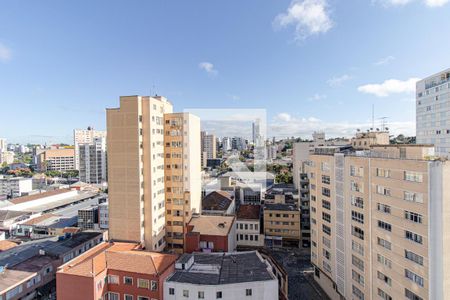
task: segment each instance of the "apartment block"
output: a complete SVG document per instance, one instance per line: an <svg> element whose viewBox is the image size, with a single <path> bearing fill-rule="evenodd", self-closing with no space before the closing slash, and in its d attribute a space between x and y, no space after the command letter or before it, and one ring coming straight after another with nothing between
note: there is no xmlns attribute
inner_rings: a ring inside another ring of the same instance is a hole
<svg viewBox="0 0 450 300"><path fill-rule="evenodd" d="M16 177L12 177L4 176L0 175L0 195L6 195L12 198L23 196L32 191L32 178Z"/></svg>
<svg viewBox="0 0 450 300"><path fill-rule="evenodd" d="M190 113L172 113L172 106L166 98L158 96L153 97L143 96L125 96L120 98L120 108L107 110L107 130L109 206L109 230L111 239L117 241L138 242L143 244L147 250L160 251L167 247L183 250L183 236L185 224L190 220L192 213L201 211L200 144L200 119Z"/></svg>
<svg viewBox="0 0 450 300"><path fill-rule="evenodd" d="M257 251L251 252L217 253L204 253L184 254L176 261L174 273L165 280L164 287L164 299L170 300L183 299L211 299L234 300L275 300L279 299L278 292L278 281L272 271L272 267L267 260L262 257Z"/></svg>
<svg viewBox="0 0 450 300"><path fill-rule="evenodd" d="M301 239L300 224L300 211L297 205L284 203L266 203L263 208L264 219L264 223L265 245L270 247L273 246L291 246L298 247Z"/></svg>
<svg viewBox="0 0 450 300"><path fill-rule="evenodd" d="M90 127L86 128L88 129L75 129L73 134L74 136L75 159L75 167L78 171L80 167L79 145L82 144L90 144L94 142L97 138L105 139L106 141L106 135L107 137L106 131L95 130L94 128Z"/></svg>
<svg viewBox="0 0 450 300"><path fill-rule="evenodd" d="M445 249L449 249L450 229L448 216L450 212L450 192L448 184L450 177L450 162L440 159L434 159L434 145L386 145L371 145L368 150L356 150L350 147L331 147L318 149L311 155L307 170L310 183L311 203L311 260L315 269L315 279L332 299L446 299L450 293L450 256Z"/></svg>
<svg viewBox="0 0 450 300"><path fill-rule="evenodd" d="M106 138L99 137L88 143L78 143L77 150L79 151L74 155L78 155L78 161L76 161L77 165L79 171L80 181L91 184L101 184L107 182L107 161L106 142Z"/></svg>
<svg viewBox="0 0 450 300"><path fill-rule="evenodd" d="M110 300L138 300L163 299L163 288L164 280L174 271L175 255L157 253L141 250L139 244L127 243L101 243L68 263L59 267L56 275L57 299L72 300L84 299L89 300L105 299Z"/></svg>
<svg viewBox="0 0 450 300"><path fill-rule="evenodd" d="M450 68L430 76L416 83L416 135L417 143L423 143L434 144L436 148L436 154L442 156L448 157L450 153L450 114L447 109L450 104Z"/></svg>
<svg viewBox="0 0 450 300"><path fill-rule="evenodd" d="M201 187L200 158L199 154L200 150L200 120L198 117L188 113L173 113L164 115L164 126L165 133L164 137L165 149L165 177L166 199L166 239L168 247L182 253L184 246L184 234L186 226L193 214L201 212Z"/></svg>
<svg viewBox="0 0 450 300"><path fill-rule="evenodd" d="M71 148L58 148L56 149L46 149L38 152L35 158L37 165L38 169L42 171L59 171L61 172L73 170L75 169L75 149Z"/></svg>
<svg viewBox="0 0 450 300"><path fill-rule="evenodd" d="M236 215L236 234L237 246L246 247L260 247L264 246L264 236L261 229L261 205L240 205Z"/></svg>
<svg viewBox="0 0 450 300"><path fill-rule="evenodd" d="M207 160L210 159L215 159L216 157L217 151L217 147L216 136L213 134L208 134L207 132L203 131L201 133L201 164L202 168L206 168L207 166Z"/></svg>

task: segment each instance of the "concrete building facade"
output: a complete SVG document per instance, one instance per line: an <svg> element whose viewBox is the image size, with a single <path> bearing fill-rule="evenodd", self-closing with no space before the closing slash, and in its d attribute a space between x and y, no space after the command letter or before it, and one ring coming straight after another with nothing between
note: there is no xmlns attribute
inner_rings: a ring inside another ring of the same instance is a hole
<svg viewBox="0 0 450 300"><path fill-rule="evenodd" d="M447 184L450 174L449 162L433 159L434 151L433 146L413 145L375 145L365 151L354 151L350 149L337 147L318 150L310 158L310 163L307 169L310 182L311 204L311 259L315 269L315 279L332 299L445 299L450 294L449 269L450 254L443 249L448 249L450 234L448 219L450 198L450 191Z"/></svg>
<svg viewBox="0 0 450 300"><path fill-rule="evenodd" d="M450 113L447 111L450 104L450 68L432 75L416 83L416 138L418 143L434 144L436 148L436 154L448 157L450 152Z"/></svg>
<svg viewBox="0 0 450 300"><path fill-rule="evenodd" d="M77 165L79 171L80 181L91 184L101 184L107 182L107 159L106 142L106 138L99 137L88 143L78 143L78 148L75 154L78 158Z"/></svg>
<svg viewBox="0 0 450 300"><path fill-rule="evenodd" d="M75 166L76 170L79 170L80 164L79 149L79 145L82 144L90 144L94 142L96 138L101 138L106 140L107 135L106 131L96 130L91 127L86 128L88 129L75 129L73 135L74 133L74 137L75 159Z"/></svg>

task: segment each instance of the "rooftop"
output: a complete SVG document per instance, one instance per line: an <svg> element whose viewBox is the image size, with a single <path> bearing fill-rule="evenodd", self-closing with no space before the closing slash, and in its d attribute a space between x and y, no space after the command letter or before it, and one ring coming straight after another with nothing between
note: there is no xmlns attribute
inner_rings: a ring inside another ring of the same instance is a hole
<svg viewBox="0 0 450 300"><path fill-rule="evenodd" d="M60 268L58 272L81 276L85 276L90 277L94 274L101 272L106 269L114 270L133 273L148 274L159 274L163 272L174 263L176 259L175 255L152 252L141 250L139 244L131 243L101 243Z"/></svg>
<svg viewBox="0 0 450 300"><path fill-rule="evenodd" d="M268 210L287 211L298 211L298 207L297 206L293 204L277 203L266 203L264 207L264 210Z"/></svg>
<svg viewBox="0 0 450 300"><path fill-rule="evenodd" d="M193 263L189 265L186 270L176 269L174 273L166 279L169 282L174 282L187 283L201 285L215 285L239 283L261 281L276 280L269 267L255 250L251 252L225 253L212 253L208 254L204 253L183 254L177 262L187 264L193 257Z"/></svg>
<svg viewBox="0 0 450 300"><path fill-rule="evenodd" d="M231 204L233 200L228 192L224 191L214 191L206 195L202 200L202 209L205 210L226 211L229 207Z"/></svg>
<svg viewBox="0 0 450 300"><path fill-rule="evenodd" d="M237 219L254 219L259 220L260 216L260 212L261 206L259 205L243 205L245 204L241 205L240 206L237 212Z"/></svg>
<svg viewBox="0 0 450 300"><path fill-rule="evenodd" d="M18 244L14 242L7 240L4 240L0 241L0 252L8 250L17 246Z"/></svg>
<svg viewBox="0 0 450 300"><path fill-rule="evenodd" d="M32 195L20 197L9 200L10 202L14 204L18 204L27 202L40 199L43 198L57 195L72 191L69 189L56 189L58 190L54 190Z"/></svg>
<svg viewBox="0 0 450 300"><path fill-rule="evenodd" d="M198 215L194 215L189 222L187 226L192 226L192 230L189 232L197 232L201 234L206 235L226 236L228 235L234 222L234 216L216 216Z"/></svg>

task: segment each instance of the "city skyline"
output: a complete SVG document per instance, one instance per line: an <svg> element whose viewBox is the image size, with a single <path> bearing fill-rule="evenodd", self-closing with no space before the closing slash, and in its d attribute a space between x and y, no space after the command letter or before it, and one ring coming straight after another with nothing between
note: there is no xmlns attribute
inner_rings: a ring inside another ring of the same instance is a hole
<svg viewBox="0 0 450 300"><path fill-rule="evenodd" d="M328 136L351 136L357 128L370 128L373 104L376 118L387 117L392 134L415 135L415 81L445 69L446 51L450 42L441 38L438 28L448 28L450 21L447 17L450 7L445 0L387 1L345 1L307 0L302 1L202 3L197 5L173 2L121 4L117 2L96 2L87 8L67 3L29 3L26 11L16 3L4 3L0 16L0 26L4 29L0 37L0 96L7 103L9 114L5 114L3 122L15 126L3 126L0 135L15 143L71 142L73 128L93 127L103 131L106 127L105 108L113 107L120 95L163 95L181 110L230 108L267 110L268 137L309 136L315 130L324 130ZM19 113L32 107L34 111L24 119ZM411 19L420 20L412 24Z"/></svg>

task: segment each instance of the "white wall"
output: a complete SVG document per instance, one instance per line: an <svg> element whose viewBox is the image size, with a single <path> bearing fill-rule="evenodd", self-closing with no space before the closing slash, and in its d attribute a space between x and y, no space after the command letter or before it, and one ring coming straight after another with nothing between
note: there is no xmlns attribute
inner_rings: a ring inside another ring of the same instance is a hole
<svg viewBox="0 0 450 300"><path fill-rule="evenodd" d="M198 292L203 291L205 295L205 299L216 299L216 292L221 291L223 300L278 300L278 284L276 279L268 281L261 281L240 283L236 284L216 285L213 286L209 285L197 285L186 283L170 282L166 281L164 284L164 299L169 300L175 300L198 299ZM189 298L183 297L183 290L189 290ZM175 288L175 295L169 295L169 288ZM252 289L252 296L246 296L246 289Z"/></svg>

